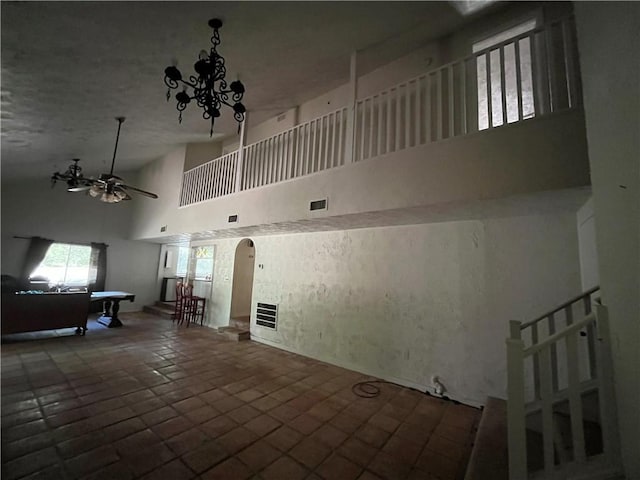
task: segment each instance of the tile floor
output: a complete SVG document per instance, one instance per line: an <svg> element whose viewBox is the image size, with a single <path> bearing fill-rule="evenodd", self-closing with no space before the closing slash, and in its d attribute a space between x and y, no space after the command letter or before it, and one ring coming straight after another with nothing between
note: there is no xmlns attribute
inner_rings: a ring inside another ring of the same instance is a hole
<svg viewBox="0 0 640 480"><path fill-rule="evenodd" d="M252 342L233 342L205 327L178 328L167 320L141 313L121 314L125 328L109 330L91 321L86 337L73 336L73 330L5 337L2 346L2 479L154 479L163 480L204 479L243 479L284 480L307 479L462 479L480 412L476 409L430 397L419 392L389 384L381 384L381 394L374 399L354 396L351 385L368 378L361 374Z"/></svg>

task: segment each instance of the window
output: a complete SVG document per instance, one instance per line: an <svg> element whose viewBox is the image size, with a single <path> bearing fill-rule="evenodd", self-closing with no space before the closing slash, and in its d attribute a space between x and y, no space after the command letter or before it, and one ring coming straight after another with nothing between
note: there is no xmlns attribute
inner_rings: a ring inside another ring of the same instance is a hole
<svg viewBox="0 0 640 480"><path fill-rule="evenodd" d="M36 269L31 273L30 277L43 277L49 279L49 284L72 286L86 286L90 283L91 255L91 246L75 245L59 243L53 243L48 249L44 259Z"/></svg>
<svg viewBox="0 0 640 480"><path fill-rule="evenodd" d="M504 83L506 102L506 113L502 107L502 71L499 48L477 56L478 108L478 130L513 122L519 121L518 101L517 68L520 73L520 87L522 103L522 120L535 116L533 93L532 66L531 57L531 41L529 36L518 40L519 56L519 66L516 61L515 48L515 42L504 44ZM473 53L484 50L535 29L537 24L536 19L532 19L478 42L473 45ZM489 107L491 115L491 123L489 117ZM488 90L490 95L488 99Z"/></svg>
<svg viewBox="0 0 640 480"><path fill-rule="evenodd" d="M176 268L176 277L186 278L187 274L189 255L189 251L190 251L189 247L178 247L178 256Z"/></svg>
<svg viewBox="0 0 640 480"><path fill-rule="evenodd" d="M204 280L209 281L212 279L213 265L213 258L214 250L213 246L201 246L199 247L194 247L194 251L195 263L193 271L195 280Z"/></svg>

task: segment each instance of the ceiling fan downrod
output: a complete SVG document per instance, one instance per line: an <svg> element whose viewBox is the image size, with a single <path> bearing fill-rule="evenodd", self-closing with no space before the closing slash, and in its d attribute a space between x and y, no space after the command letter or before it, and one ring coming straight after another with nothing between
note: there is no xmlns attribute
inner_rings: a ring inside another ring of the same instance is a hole
<svg viewBox="0 0 640 480"><path fill-rule="evenodd" d="M122 123L126 120L126 117L116 117L116 119L119 123L118 122L118 127L115 145L110 172L110 176L112 176L113 175L114 167L116 156L118 144L121 127Z"/></svg>

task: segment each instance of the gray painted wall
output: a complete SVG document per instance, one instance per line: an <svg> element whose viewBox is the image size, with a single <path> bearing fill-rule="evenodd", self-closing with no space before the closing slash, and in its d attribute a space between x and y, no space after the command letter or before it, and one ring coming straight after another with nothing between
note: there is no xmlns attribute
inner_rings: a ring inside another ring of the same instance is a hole
<svg viewBox="0 0 640 480"><path fill-rule="evenodd" d="M251 331L255 340L424 390L431 385L431 375L439 375L453 397L473 406L483 404L487 395L504 397L506 393L506 367L504 343L509 319L528 320L581 291L575 212L553 214L437 224L258 237L253 238L256 248L256 265L263 264L264 268L255 270ZM216 240L216 267L209 321L211 325L226 325L228 321L235 250L240 239ZM256 302L276 303L279 307L279 324L276 332L255 325Z"/></svg>
<svg viewBox="0 0 640 480"><path fill-rule="evenodd" d="M128 291L136 294L136 302L122 302L121 311L141 310L143 305L152 303L159 298L159 290L156 285L160 245L128 239L134 202L154 201L143 197L136 197L133 201L116 204L106 204L81 193L67 193L64 184L59 184L52 190L48 179L40 181L30 181L2 186L2 234L1 257L3 274L19 275L29 241L12 237L16 236L40 236L62 242L88 243L93 242L103 242L109 245L107 256L108 263L106 289ZM134 177L127 175L127 179L133 183Z"/></svg>

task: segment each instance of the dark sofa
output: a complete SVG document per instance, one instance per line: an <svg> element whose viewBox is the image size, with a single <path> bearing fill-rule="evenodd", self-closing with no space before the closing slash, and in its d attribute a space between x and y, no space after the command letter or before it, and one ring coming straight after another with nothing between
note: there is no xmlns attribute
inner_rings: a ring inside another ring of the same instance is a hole
<svg viewBox="0 0 640 480"><path fill-rule="evenodd" d="M76 333L85 335L90 301L90 293L86 292L72 293L68 292L56 293L52 292L40 293L3 293L1 299L1 335L17 333L76 327Z"/></svg>

